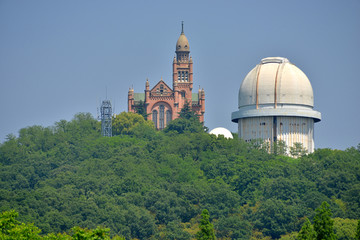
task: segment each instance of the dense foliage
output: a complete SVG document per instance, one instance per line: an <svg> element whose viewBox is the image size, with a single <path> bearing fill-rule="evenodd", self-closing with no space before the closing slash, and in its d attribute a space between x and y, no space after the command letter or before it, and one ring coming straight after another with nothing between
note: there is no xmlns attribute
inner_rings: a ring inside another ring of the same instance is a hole
<svg viewBox="0 0 360 240"><path fill-rule="evenodd" d="M230 140L207 134L201 125L195 125L193 120L184 118L175 121L164 131L156 131L149 123L139 121L119 129L118 135L110 138L100 136L100 124L88 114L77 114L72 121L61 120L52 127L31 126L20 130L19 137L9 135L6 141L0 145L0 212L16 209L19 214L19 222L32 223L42 230L42 234L70 232L74 226L91 229L100 226L111 229L111 233L130 239L193 239L198 231L202 210L207 209L210 213L210 221L214 226L217 239L244 239L281 238L299 232L306 218L313 219L315 211L324 201L328 202L335 219L354 221L360 218L360 147L344 150L318 149L312 154L294 159L277 154L269 154L257 145L234 139ZM344 232L341 228L348 225L339 224L339 231L334 224L335 231Z"/></svg>
<svg viewBox="0 0 360 240"><path fill-rule="evenodd" d="M101 240L99 239L106 240L125 240L125 237L115 236L112 239L109 235L110 229L106 228L98 227L95 229L89 229L77 227L73 227L70 234L64 233L57 233L59 234L50 233L46 235L40 235L41 230L32 224L27 223L27 224L19 222L16 218L18 217L18 213L13 210L9 211L6 211L0 214L0 240L17 240L21 239L38 240Z"/></svg>

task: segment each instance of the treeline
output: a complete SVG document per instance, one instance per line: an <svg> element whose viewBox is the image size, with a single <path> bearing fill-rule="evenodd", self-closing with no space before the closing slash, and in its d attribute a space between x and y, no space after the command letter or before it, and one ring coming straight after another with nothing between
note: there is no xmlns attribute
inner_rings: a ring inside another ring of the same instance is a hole
<svg viewBox="0 0 360 240"><path fill-rule="evenodd" d="M6 211L0 214L0 240L16 240L20 239L25 240L29 239L30 240L101 240L125 240L125 238L117 235L111 238L109 235L110 229L106 228L98 227L95 229L91 229L76 227L71 228L70 233L49 233L45 235L41 235L41 229L35 226L31 223L22 223L17 220L18 214L16 211L12 210L10 211Z"/></svg>
<svg viewBox="0 0 360 240"><path fill-rule="evenodd" d="M100 124L89 114L77 114L72 121L61 120L51 127L32 126L20 130L18 138L10 134L6 141L0 145L0 212L16 209L19 214L19 221L34 224L42 230L42 234L70 232L74 226L91 229L100 226L111 229L110 236L123 236L127 239L193 239L199 230L199 222L202 210L208 209L217 239L295 239L306 220L314 218L316 209L326 200L333 214L335 235L340 239L356 239L354 234L360 214L360 145L356 148L352 147L344 151L318 148L314 153L296 159L277 154L270 154L255 143L246 143L235 138L230 140L207 134L203 126L190 115L174 121L163 131L157 131L138 114L123 113L114 118L114 138L100 137Z"/></svg>
<svg viewBox="0 0 360 240"><path fill-rule="evenodd" d="M125 240L125 238L117 235L113 237L109 236L110 229L98 226L96 229L90 229L78 227L71 228L70 233L49 233L46 235L41 235L41 230L32 224L19 222L16 218L18 217L18 213L12 210L10 211L6 211L0 214L0 239L5 240L20 239L43 240L115 240ZM327 202L323 202L320 208L316 209L316 214L314 217L314 222L313 226L307 217L299 233L295 233L284 237L281 239L314 240L335 240L339 238L334 233L334 220L330 218L332 214ZM209 211L205 209L202 213L198 231L194 237L198 240L216 240L213 224L210 221ZM346 227L337 228L337 230L341 236L340 238L351 239L360 239L360 220L359 220L356 227L354 223L352 227L348 223Z"/></svg>

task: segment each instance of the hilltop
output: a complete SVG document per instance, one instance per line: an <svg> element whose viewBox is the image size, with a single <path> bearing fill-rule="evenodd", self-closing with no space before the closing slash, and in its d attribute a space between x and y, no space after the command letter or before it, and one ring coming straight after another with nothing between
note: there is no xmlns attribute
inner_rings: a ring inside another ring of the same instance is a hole
<svg viewBox="0 0 360 240"><path fill-rule="evenodd" d="M202 210L208 209L218 239L240 239L289 238L300 230L306 218L312 219L316 209L325 201L329 203L336 224L352 222L360 218L360 148L351 147L345 150L317 149L314 153L297 158L271 154L254 143L246 143L242 140L218 138L203 131L201 124L184 119L174 120L165 131L157 131L139 115L122 114L125 119L115 124L115 136L110 138L100 136L100 123L89 114L80 113L70 121L61 120L51 127L33 126L21 129L18 137L9 135L6 141L0 145L0 212L14 209L19 212L19 221L32 222L41 229L43 234L67 232L74 226L95 228L99 225L110 228L112 233L124 236L128 239L192 239L198 230L198 224ZM338 237L342 227L337 227Z"/></svg>

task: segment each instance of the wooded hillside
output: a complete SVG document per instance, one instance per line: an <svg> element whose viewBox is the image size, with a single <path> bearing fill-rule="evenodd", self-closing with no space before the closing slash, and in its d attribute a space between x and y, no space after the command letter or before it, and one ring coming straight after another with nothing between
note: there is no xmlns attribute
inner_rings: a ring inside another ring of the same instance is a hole
<svg viewBox="0 0 360 240"><path fill-rule="evenodd" d="M202 130L202 126L186 119L175 120L165 131L157 131L145 120L135 120L134 116L123 113L122 117L127 118L127 125L116 126L117 137L100 137L100 124L89 114L77 114L72 121L61 120L52 127L31 126L20 130L19 137L9 135L7 140L0 145L0 212L14 209L19 212L19 221L32 222L41 229L43 234L65 232L75 226L95 229L98 225L110 228L112 234L122 235L128 239L192 239L197 232L201 211L208 209L217 239L261 239L266 237L290 239L292 233L300 231L306 217L312 220L316 209L325 201L330 205L337 228L339 239L347 239L340 234L346 221L353 222L360 218L360 147L344 150L318 149L312 154L295 159L281 155L269 154L257 144L246 143L238 139L230 140L208 134Z"/></svg>

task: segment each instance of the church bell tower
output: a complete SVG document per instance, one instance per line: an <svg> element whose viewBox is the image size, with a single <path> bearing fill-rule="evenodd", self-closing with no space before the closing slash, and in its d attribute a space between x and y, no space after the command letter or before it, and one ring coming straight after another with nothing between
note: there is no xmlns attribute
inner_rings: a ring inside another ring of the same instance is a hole
<svg viewBox="0 0 360 240"><path fill-rule="evenodd" d="M180 97L179 99L178 106L181 109L187 100L191 105L192 98L193 78L193 63L192 59L190 55L190 49L189 42L184 33L184 26L182 21L182 30L180 36L177 41L176 46L176 52L175 50L176 55L173 61L173 89L177 91Z"/></svg>
<svg viewBox="0 0 360 240"><path fill-rule="evenodd" d="M199 117L200 122L204 122L205 104L205 94L204 89L199 89L198 93L193 93L193 62L190 53L190 49L189 42L184 33L184 24L182 23L181 33L176 43L175 54L173 61L173 71L172 76L173 84L173 88L166 84L166 81L161 78L161 80L151 88L148 80L146 80L144 93L134 93L134 89L129 89L128 96L128 112L140 112L140 110L145 109L147 119L153 121L155 127L160 130L164 129L171 121L179 117L179 114L186 102Z"/></svg>

